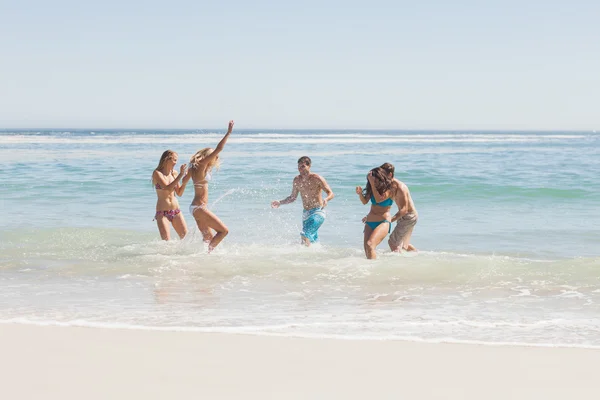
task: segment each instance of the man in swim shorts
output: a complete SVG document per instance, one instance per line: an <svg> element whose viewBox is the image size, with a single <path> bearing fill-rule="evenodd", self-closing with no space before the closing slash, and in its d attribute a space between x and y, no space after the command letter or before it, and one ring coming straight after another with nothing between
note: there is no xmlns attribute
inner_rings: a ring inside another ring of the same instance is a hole
<svg viewBox="0 0 600 400"><path fill-rule="evenodd" d="M301 234L301 240L304 245L308 246L318 240L318 230L323 223L326 217L324 209L330 200L335 196L325 179L319 175L310 172L311 164L311 158L304 156L298 160L298 167L299 175L294 178L292 191L291 195L280 201L274 201L270 204L273 208L277 208L281 205L294 202L300 192L303 205L303 228ZM327 195L326 199L321 198L323 190Z"/></svg>
<svg viewBox="0 0 600 400"><path fill-rule="evenodd" d="M413 251L417 250L410 242L411 236L418 219L418 214L415 207L409 190L406 184L394 178L395 167L389 163L385 163L380 167L385 170L393 180L394 200L400 210L392 217L391 222L397 222L395 227L389 238L388 243L392 251L398 252L402 250Z"/></svg>

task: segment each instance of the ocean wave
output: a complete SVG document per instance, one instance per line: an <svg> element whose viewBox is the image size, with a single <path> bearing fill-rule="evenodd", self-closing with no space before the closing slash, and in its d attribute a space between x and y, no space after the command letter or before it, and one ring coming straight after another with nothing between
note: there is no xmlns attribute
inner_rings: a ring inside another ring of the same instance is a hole
<svg viewBox="0 0 600 400"><path fill-rule="evenodd" d="M439 143L536 143L552 141L569 141L585 139L584 135L503 134L488 134L484 135L472 134L391 134L387 135L367 134L342 134L338 135L316 134L236 134L231 136L229 143L250 144L303 144L307 143L326 144L354 144L377 143ZM223 134L194 134L170 135L133 135L129 134L111 135L103 135L99 134L82 136L74 136L66 134L59 135L38 135L6 134L0 135L0 144L130 144L191 144L212 143L220 140Z"/></svg>
<svg viewBox="0 0 600 400"><path fill-rule="evenodd" d="M0 248L3 254L0 269L6 271L34 270L41 269L49 273L87 276L95 274L122 276L126 274L152 276L168 272L218 276L246 275L251 276L275 276L282 279L329 279L343 281L348 279L367 280L371 283L385 283L392 279L408 283L436 282L461 284L465 282L486 284L494 281L536 279L545 276L562 285L569 284L570 279L597 278L597 270L600 266L600 257L578 257L553 260L506 255L434 251L422 251L418 253L393 253L381 246L379 250L380 258L374 261L364 259L363 248L317 245L307 248L302 246L274 242L267 246L262 243L226 243L211 254L206 254L206 247L198 233L193 231L182 241L165 242L156 239L154 234L115 229L87 228L56 228L3 232Z"/></svg>

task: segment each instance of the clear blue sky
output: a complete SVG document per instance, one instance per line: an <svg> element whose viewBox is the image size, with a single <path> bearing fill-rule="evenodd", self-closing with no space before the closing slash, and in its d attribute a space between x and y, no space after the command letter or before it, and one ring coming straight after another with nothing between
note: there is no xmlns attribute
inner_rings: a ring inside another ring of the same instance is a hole
<svg viewBox="0 0 600 400"><path fill-rule="evenodd" d="M177 1L75 1L7 0L0 3L0 128L38 127L125 128L194 128L223 127L232 117L240 128L364 128L405 129L600 129L600 1L511 0L495 1L311 1Z"/></svg>

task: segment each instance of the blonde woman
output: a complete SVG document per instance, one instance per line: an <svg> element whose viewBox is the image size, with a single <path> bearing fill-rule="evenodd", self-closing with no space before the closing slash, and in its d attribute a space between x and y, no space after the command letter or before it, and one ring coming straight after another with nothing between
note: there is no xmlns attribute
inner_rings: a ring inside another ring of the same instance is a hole
<svg viewBox="0 0 600 400"><path fill-rule="evenodd" d="M155 217L161 238L164 240L170 240L170 231L169 224L170 222L180 238L184 238L187 233L187 228L184 217L180 210L175 194L181 197L185 188L185 183L180 184L181 178L185 175L186 169L185 164L180 167L180 172L175 171L174 168L178 160L178 154L171 150L166 150L162 155L158 165L152 175L152 183L156 191L158 199L157 200Z"/></svg>
<svg viewBox="0 0 600 400"><path fill-rule="evenodd" d="M207 208L208 204L208 185L211 178L211 172L215 167L219 168L219 154L223 149L232 131L234 125L234 121L230 121L228 127L228 131L215 149L209 148L205 148L200 150L190 158L189 171L183 181L184 186L190 178L193 179L195 195L190 207L190 212L194 218L200 231L203 235L203 239L209 246L208 251L211 252L225 237L228 233L228 228L216 215ZM216 232L214 236L212 230Z"/></svg>

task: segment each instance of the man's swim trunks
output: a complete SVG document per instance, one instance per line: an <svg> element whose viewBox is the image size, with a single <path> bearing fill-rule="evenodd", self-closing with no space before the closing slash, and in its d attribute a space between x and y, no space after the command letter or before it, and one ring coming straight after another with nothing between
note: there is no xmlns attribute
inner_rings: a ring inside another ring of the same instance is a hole
<svg viewBox="0 0 600 400"><path fill-rule="evenodd" d="M318 238L318 230L323 223L326 217L325 211L321 208L315 208L303 211L303 228L301 234L301 236L308 238L311 243L317 242Z"/></svg>
<svg viewBox="0 0 600 400"><path fill-rule="evenodd" d="M413 213L408 213L396 221L397 223L388 241L391 247L396 247L408 245L408 243L404 243L406 237L408 233L412 231L412 228L416 225L418 218L417 214Z"/></svg>

